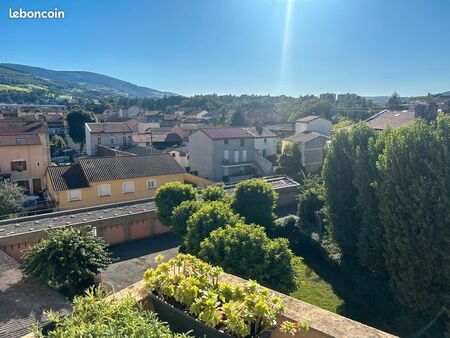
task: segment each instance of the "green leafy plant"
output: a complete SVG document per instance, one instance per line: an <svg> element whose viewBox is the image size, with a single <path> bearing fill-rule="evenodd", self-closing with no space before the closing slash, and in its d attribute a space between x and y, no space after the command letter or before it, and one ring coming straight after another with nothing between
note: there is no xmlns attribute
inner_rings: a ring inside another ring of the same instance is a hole
<svg viewBox="0 0 450 338"><path fill-rule="evenodd" d="M155 338L188 338L189 334L173 334L170 330L167 324L159 321L156 314L145 310L142 304L137 302L131 295L119 300L109 297L102 287L96 289L89 288L83 297L75 297L73 310L69 315L62 317L52 312L47 313L48 317L55 325L54 329L50 330L45 336L36 326L32 329L36 337L62 338L69 337L121 337L138 338L142 337Z"/></svg>
<svg viewBox="0 0 450 338"><path fill-rule="evenodd" d="M190 200L183 202L179 205L174 208L172 212L171 223L171 228L174 232L182 237L186 236L187 230L187 223L190 217L196 212L201 209L204 204L203 202L194 200Z"/></svg>
<svg viewBox="0 0 450 338"><path fill-rule="evenodd" d="M309 325L305 322L296 322L284 321L280 326L280 331L291 335L295 335L309 330Z"/></svg>
<svg viewBox="0 0 450 338"><path fill-rule="evenodd" d="M105 250L107 245L101 237L96 237L92 232L91 226L84 226L86 227L76 228L71 227L62 229L56 229L48 232L48 238L41 241L24 251L23 259L21 267L25 274L38 278L53 287L58 288L66 287L72 295L81 291L88 286L94 284L94 279L101 269L107 268L113 261L110 253Z"/></svg>
<svg viewBox="0 0 450 338"><path fill-rule="evenodd" d="M232 285L228 283L219 281L219 276L222 270L212 266L191 255L179 254L178 256L168 261L146 271L144 278L147 288L160 298L197 318L206 325L226 332L237 337L256 337L263 331L276 325L276 319L283 311L285 306L281 300L273 295L268 289L263 288L252 280L241 285Z"/></svg>
<svg viewBox="0 0 450 338"><path fill-rule="evenodd" d="M223 186L215 185L212 185L208 186L203 190L201 195L202 199L206 202L221 201L225 203L230 203L231 201L231 197L226 191Z"/></svg>
<svg viewBox="0 0 450 338"><path fill-rule="evenodd" d="M198 196L197 190L191 185L185 184L178 182L169 182L158 189L156 193L155 199L156 205L158 209L157 212L159 220L166 226L170 226L171 224L172 213L175 207L179 205L184 201L192 200L196 200Z"/></svg>

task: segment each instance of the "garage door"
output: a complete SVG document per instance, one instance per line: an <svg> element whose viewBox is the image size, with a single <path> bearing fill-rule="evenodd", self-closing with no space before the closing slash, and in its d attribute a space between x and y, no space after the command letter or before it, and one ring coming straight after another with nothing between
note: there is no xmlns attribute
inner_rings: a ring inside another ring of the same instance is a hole
<svg viewBox="0 0 450 338"><path fill-rule="evenodd" d="M125 227L122 225L114 225L112 226L108 226L103 228L102 237L104 238L105 242L111 245L120 243L125 242L126 237L125 234Z"/></svg>
<svg viewBox="0 0 450 338"><path fill-rule="evenodd" d="M148 219L142 219L144 220L139 220L130 222L130 237L129 235L130 240L131 240L148 237L149 236L148 223Z"/></svg>

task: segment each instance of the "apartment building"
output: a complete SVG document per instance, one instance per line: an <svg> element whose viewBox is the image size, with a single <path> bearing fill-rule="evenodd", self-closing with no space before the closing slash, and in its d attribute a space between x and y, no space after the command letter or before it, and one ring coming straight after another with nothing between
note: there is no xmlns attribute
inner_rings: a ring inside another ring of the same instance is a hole
<svg viewBox="0 0 450 338"><path fill-rule="evenodd" d="M203 128L189 136L189 155L190 169L194 174L215 181L219 181L232 182L252 177L256 175L264 175L271 174L272 168L271 163L262 156L257 153L255 146L255 137L250 133L242 128Z"/></svg>
<svg viewBox="0 0 450 338"><path fill-rule="evenodd" d="M24 188L26 194L36 194L46 188L44 180L45 171L50 162L50 158L49 135L47 126L43 122L38 121L0 120L0 178L14 181Z"/></svg>
<svg viewBox="0 0 450 338"><path fill-rule="evenodd" d="M108 147L120 147L133 145L133 129L125 122L104 122L100 123L85 123L86 146L85 144L87 155L94 155L96 152L96 146L100 145Z"/></svg>
<svg viewBox="0 0 450 338"><path fill-rule="evenodd" d="M313 131L328 137L331 135L332 122L319 116L310 115L296 120L295 127L295 134L299 134L305 131Z"/></svg>

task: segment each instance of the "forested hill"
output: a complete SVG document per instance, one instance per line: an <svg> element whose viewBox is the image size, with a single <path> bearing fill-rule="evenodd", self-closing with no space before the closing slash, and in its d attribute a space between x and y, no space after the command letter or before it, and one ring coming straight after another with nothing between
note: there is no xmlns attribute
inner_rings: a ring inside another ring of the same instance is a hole
<svg viewBox="0 0 450 338"><path fill-rule="evenodd" d="M0 91L7 91L20 92L24 95L27 93L34 93L40 96L44 91L46 95L73 97L96 98L101 98L111 96L125 96L152 98L175 95L169 92L164 92L154 89L143 87L108 76L91 72L79 71L57 71L41 68L15 64L0 64Z"/></svg>

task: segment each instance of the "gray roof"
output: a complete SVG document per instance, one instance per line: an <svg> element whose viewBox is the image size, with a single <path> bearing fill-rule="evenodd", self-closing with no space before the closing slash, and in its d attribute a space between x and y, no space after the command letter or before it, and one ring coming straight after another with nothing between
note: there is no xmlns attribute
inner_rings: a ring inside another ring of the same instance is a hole
<svg viewBox="0 0 450 338"><path fill-rule="evenodd" d="M218 139L245 138L252 138L253 136L240 127L236 127L234 128L201 128L200 130L206 134L209 138L214 139Z"/></svg>
<svg viewBox="0 0 450 338"><path fill-rule="evenodd" d="M320 118L320 116L308 115L310 116L308 116L301 118L300 118L296 120L297 122L306 123L310 122L316 119Z"/></svg>
<svg viewBox="0 0 450 338"><path fill-rule="evenodd" d="M62 315L69 313L71 308L71 303L55 290L34 279L25 277L19 268L19 264L0 249L0 337L5 338L10 338L21 337L30 332L33 324L37 322L42 326L48 323L48 318L44 315L44 311L52 310Z"/></svg>
<svg viewBox="0 0 450 338"><path fill-rule="evenodd" d="M306 131L299 134L296 134L286 138L284 140L295 142L303 143L311 140L315 138L320 136L324 137L328 139L328 137L323 135L319 133L308 131Z"/></svg>
<svg viewBox="0 0 450 338"><path fill-rule="evenodd" d="M262 128L254 127L244 127L246 128L242 128L256 138L272 138L277 137L276 134L271 131L267 128L266 127Z"/></svg>
<svg viewBox="0 0 450 338"><path fill-rule="evenodd" d="M123 122L104 122L100 123L87 123L88 126L92 133L128 133L132 132L132 130L128 125L127 123Z"/></svg>
<svg viewBox="0 0 450 338"><path fill-rule="evenodd" d="M84 188L88 187L91 182L107 181L131 178L145 177L167 175L181 173L185 173L185 169L169 154L157 154L159 155L137 156L92 157L79 159L76 163L70 166L51 166L47 169L53 186L56 191Z"/></svg>
<svg viewBox="0 0 450 338"><path fill-rule="evenodd" d="M377 130L382 130L388 126L391 128L397 128L408 125L412 123L415 117L415 111L395 111L385 110L375 115L366 121L367 125Z"/></svg>

